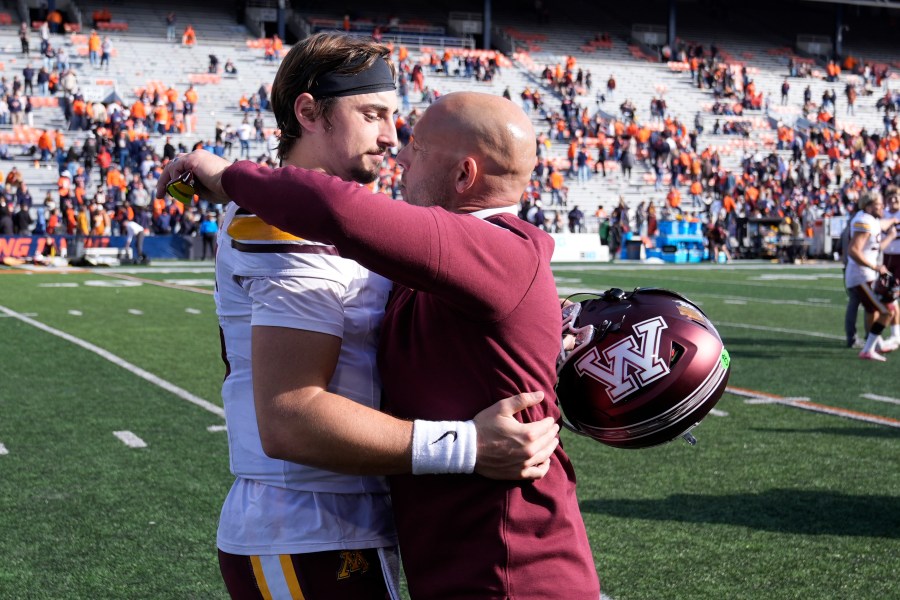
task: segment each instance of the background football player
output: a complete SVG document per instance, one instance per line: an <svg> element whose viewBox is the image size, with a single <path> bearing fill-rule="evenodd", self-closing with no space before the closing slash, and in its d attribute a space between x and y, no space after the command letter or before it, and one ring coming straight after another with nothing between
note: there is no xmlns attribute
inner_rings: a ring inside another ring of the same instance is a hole
<svg viewBox="0 0 900 600"><path fill-rule="evenodd" d="M884 201L877 191L867 191L860 195L859 209L851 221L851 236L848 251L849 259L845 273L845 284L848 289L855 287L865 311L866 327L869 332L865 345L859 354L860 359L884 362L886 358L879 352L888 352L897 348L897 343L885 341L880 336L892 318L890 309L897 304L887 305L875 293L873 287L880 274L889 272L887 267L879 262L880 253L896 236L895 225L897 219L884 219Z"/></svg>

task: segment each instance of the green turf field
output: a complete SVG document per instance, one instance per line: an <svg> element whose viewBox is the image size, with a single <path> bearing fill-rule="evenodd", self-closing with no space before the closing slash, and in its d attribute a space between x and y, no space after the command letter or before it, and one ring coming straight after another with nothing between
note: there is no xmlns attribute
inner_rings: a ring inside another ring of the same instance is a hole
<svg viewBox="0 0 900 600"><path fill-rule="evenodd" d="M700 442L694 448L680 442L642 451L615 450L566 433L563 440L577 467L581 504L605 594L614 600L761 598L900 598L900 369L900 354L881 364L861 361L843 343L844 294L840 269L830 265L793 267L752 264L714 267L560 266L555 269L561 295L610 287L663 286L680 291L701 305L722 333L733 362L729 391L694 433ZM148 269L96 271L64 274L0 270L0 339L5 343L0 380L0 599L225 598L215 556L215 528L220 504L231 484L218 388L222 378L210 265L160 264ZM130 447L113 432L130 432L147 446ZM854 419L809 410L817 407L858 416Z"/></svg>

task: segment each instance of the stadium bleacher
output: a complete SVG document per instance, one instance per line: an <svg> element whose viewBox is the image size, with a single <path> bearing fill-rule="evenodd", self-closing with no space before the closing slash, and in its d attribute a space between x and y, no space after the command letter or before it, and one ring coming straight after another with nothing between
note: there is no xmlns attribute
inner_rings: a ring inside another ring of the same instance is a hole
<svg viewBox="0 0 900 600"><path fill-rule="evenodd" d="M446 7L439 3L429 8L387 7L382 12L347 15L313 4L305 18L310 29L348 28L360 35L371 35L376 27L392 42L391 33L420 34L418 45L408 47L411 64L423 64L430 94L472 89L495 94L508 93L517 103L524 88L541 90L542 109L530 111L536 131L550 138L546 159L558 169L569 170L568 139L585 133L565 130L565 140L556 139L556 114L564 111L561 91L541 77L544 68L574 62L574 68L591 74L593 87L575 96L573 106L599 118L606 128L610 119L623 120L619 105L627 99L634 105L634 121L654 133L674 126L651 114L651 103L660 97L667 103L667 115L687 132L697 128L696 153L708 148L718 156L720 169L740 173L746 156L775 154L789 161L791 148L776 150L778 124L801 128L816 120L816 112L806 114L801 95L808 85L815 106L828 91L838 98L835 116L838 132L883 132L883 110L875 105L885 89L900 88L894 72L871 95L859 94L854 114L847 114L844 90L849 82L865 91L860 75L844 73L835 82L824 79L824 63L797 53L786 35L760 28L760 23L731 19L725 25L702 6L679 9L679 47L665 49L636 44L631 38L629 25L648 19L638 7L578 5L578 14L541 17L500 4L494 18L496 36L514 49L505 55L446 44ZM245 116L237 101L272 82L279 62L265 59L266 42L235 21L233 13L213 5L193 8L168 1L151 5L86 2L79 6L86 22L66 33L51 35L51 45L67 49L80 92L87 100L100 101L115 92L127 110L144 90L173 88L180 99L192 84L199 97L190 132L170 132L175 143L190 148L200 142L212 140L216 125L238 127ZM612 157L607 163L606 176L595 174L587 181L569 177L567 207L550 207L549 190L542 190L547 219L577 204L587 216L588 231L600 228L594 213L611 213L621 200L631 209L649 200L664 209L672 176L667 165L660 177L640 152L632 176L627 178ZM49 97L32 96L34 125L0 125L0 135L36 199L57 191L57 164L42 164L27 153L42 130L66 130L58 95ZM737 95L730 99L717 99L710 88L696 86L684 51L703 46L708 57L713 45L735 84ZM0 29L2 72L10 83L26 64L40 68L38 31L31 31L31 58L21 56L15 20L10 16L8 26ZM867 38L863 45L846 47L859 61L892 68L900 58L890 47ZM108 69L96 69L87 60L87 35L95 16L98 33L111 39L113 52ZM729 105L741 101L742 71L754 83L761 105L758 110L747 109L740 115L718 114L721 100ZM461 65L467 56L494 60L500 68L490 81L473 81ZM174 10L179 34L189 24L198 32L196 46L166 41L165 15ZM790 77L790 100L782 106L780 92L790 62L812 62L811 77ZM447 49L451 55L449 74L429 66ZM83 145L89 131L66 131L67 143ZM412 92L412 110L424 110L430 98ZM160 155L166 136L153 132L148 143ZM597 139L584 136L592 167ZM266 138L275 125L271 114L263 111ZM613 75L617 84L614 94L607 94L606 80ZM253 141L253 155L265 154L265 144ZM850 156L840 157L846 174L853 170ZM221 67L229 59L238 73L224 74ZM210 73L210 54L218 58L218 70ZM689 216L694 212L690 202L681 206ZM96 193L90 181L85 193L90 198ZM838 191L836 182L830 183L829 192ZM684 150L688 138L678 135Z"/></svg>

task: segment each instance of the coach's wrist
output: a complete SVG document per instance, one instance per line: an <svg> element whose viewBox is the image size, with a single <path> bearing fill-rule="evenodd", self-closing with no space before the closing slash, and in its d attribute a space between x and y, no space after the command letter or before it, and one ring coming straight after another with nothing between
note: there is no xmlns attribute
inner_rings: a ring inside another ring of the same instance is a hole
<svg viewBox="0 0 900 600"><path fill-rule="evenodd" d="M412 460L412 471L414 475L433 474L446 474L450 473L467 474L474 472L477 450L477 435L474 421L433 421L415 420L413 427Z"/></svg>

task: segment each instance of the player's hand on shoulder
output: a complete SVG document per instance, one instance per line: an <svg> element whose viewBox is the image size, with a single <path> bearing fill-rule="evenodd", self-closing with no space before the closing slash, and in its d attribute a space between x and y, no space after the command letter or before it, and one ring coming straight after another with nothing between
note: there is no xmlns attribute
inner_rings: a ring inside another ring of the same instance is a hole
<svg viewBox="0 0 900 600"><path fill-rule="evenodd" d="M180 155L166 165L157 183L156 195L159 199L165 197L167 186L189 172L193 174L193 185L196 193L201 197L212 202L224 204L230 201L222 186L222 175L231 163L225 159L205 150L199 149L187 154Z"/></svg>

